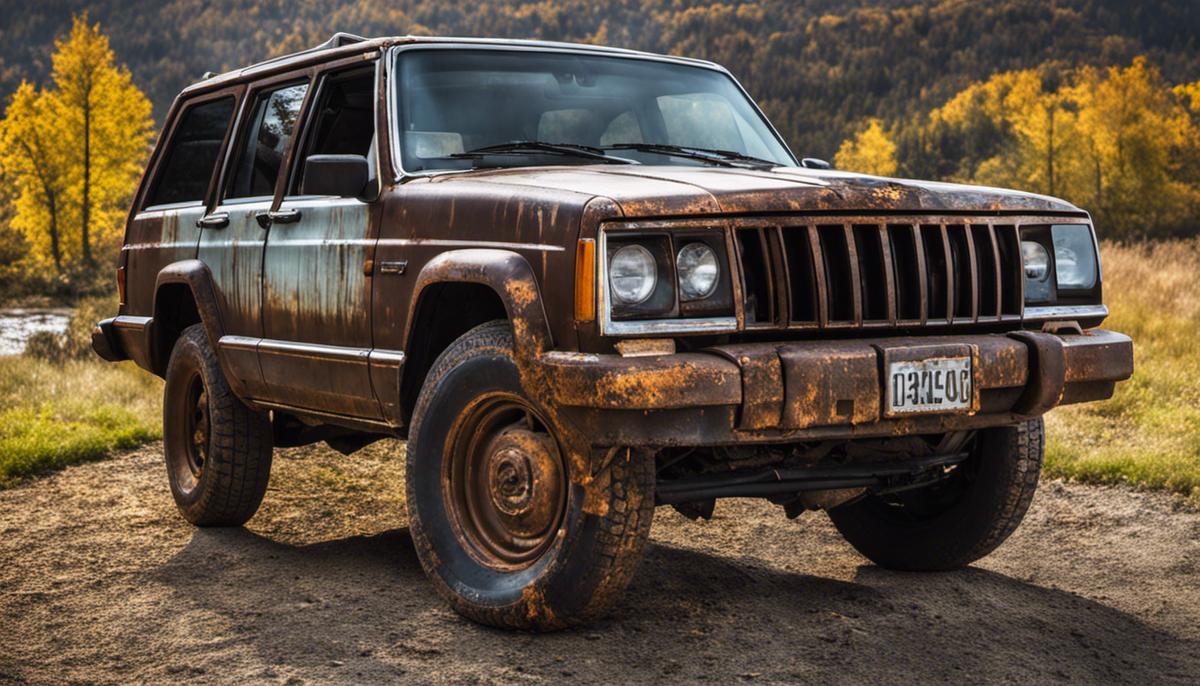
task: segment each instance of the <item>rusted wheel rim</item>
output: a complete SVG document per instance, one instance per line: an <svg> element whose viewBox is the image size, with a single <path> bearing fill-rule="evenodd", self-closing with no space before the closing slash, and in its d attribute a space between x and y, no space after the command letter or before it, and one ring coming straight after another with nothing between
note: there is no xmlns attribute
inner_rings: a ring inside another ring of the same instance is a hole
<svg viewBox="0 0 1200 686"><path fill-rule="evenodd" d="M201 479L208 457L211 429L207 394L201 375L197 372L187 381L182 410L184 430L182 434L181 459L176 460L177 483L185 490L190 492Z"/></svg>
<svg viewBox="0 0 1200 686"><path fill-rule="evenodd" d="M482 398L466 409L455 423L447 447L447 499L456 529L473 555L487 566L507 571L526 567L538 559L552 543L566 508L566 477L560 450L546 423L524 400L516 396L502 394Z"/></svg>

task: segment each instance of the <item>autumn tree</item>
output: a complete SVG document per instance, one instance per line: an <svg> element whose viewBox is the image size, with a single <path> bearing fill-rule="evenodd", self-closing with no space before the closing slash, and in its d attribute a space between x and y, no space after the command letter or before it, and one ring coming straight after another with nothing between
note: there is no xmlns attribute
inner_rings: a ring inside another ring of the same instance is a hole
<svg viewBox="0 0 1200 686"><path fill-rule="evenodd" d="M10 223L13 228L21 232L32 246L37 257L52 260L56 273L63 271L63 250L61 232L69 174L65 148L62 144L58 100L47 93L39 92L30 84L22 83L12 98L0 127L0 171L15 193L15 211Z"/></svg>
<svg viewBox="0 0 1200 686"><path fill-rule="evenodd" d="M124 210L123 206L137 180L152 132L151 103L133 83L129 70L117 64L107 37L101 33L99 25L89 25L87 13L75 17L69 37L56 41L52 73L68 145L72 152L71 189L77 212L80 259L89 267L94 264L92 226L109 234L98 238L111 240L113 230Z"/></svg>
<svg viewBox="0 0 1200 686"><path fill-rule="evenodd" d="M896 146L884 130L881 122L877 119L872 119L856 134L843 142L835 156L836 168L883 176L895 176L897 169Z"/></svg>
<svg viewBox="0 0 1200 686"><path fill-rule="evenodd" d="M967 88L931 112L916 144L906 147L907 154L957 161L942 168L954 180L1018 188L1062 197L1090 210L1105 235L1131 238L1158 235L1189 228L1200 205L1200 123L1190 84L1174 88L1166 83L1158 69L1144 58L1137 58L1128 66L1103 69L1085 67L1061 73L1045 68L1001 73Z"/></svg>
<svg viewBox="0 0 1200 686"><path fill-rule="evenodd" d="M16 189L15 214L11 224L25 235L35 258L48 259L60 275L75 265L90 273L94 265L97 246L112 248L119 239L121 220L141 170L152 132L151 103L132 82L129 71L118 64L105 36L83 16L75 17L69 36L56 42L51 83L45 90L24 82L11 99L0 127L0 170Z"/></svg>

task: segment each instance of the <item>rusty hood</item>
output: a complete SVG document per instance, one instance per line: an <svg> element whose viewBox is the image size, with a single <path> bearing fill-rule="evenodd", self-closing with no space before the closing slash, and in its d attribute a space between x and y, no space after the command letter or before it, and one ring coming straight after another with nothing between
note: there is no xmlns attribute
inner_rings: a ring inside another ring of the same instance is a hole
<svg viewBox="0 0 1200 686"><path fill-rule="evenodd" d="M607 197L614 201L626 219L690 215L841 211L868 212L876 211L924 213L992 212L999 213L1083 213L1078 207L1057 198L997 188L881 177L834 171L786 167L764 170L715 167L593 165L513 168L439 176L437 183L495 184L513 191L517 187L529 187L531 194L558 191L577 197Z"/></svg>

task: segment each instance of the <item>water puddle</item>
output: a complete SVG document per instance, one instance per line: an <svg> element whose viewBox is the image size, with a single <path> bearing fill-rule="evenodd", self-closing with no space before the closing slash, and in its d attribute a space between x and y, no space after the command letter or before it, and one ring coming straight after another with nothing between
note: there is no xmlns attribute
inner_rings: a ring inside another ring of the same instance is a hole
<svg viewBox="0 0 1200 686"><path fill-rule="evenodd" d="M24 351L26 341L33 334L40 331L49 331L59 333L65 331L73 311L67 308L57 308L55 309L0 309L0 355L17 355Z"/></svg>

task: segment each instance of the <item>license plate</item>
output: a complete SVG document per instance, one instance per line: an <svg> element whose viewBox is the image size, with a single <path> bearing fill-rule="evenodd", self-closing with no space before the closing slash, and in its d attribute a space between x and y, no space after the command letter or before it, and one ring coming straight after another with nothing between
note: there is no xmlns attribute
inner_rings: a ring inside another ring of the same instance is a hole
<svg viewBox="0 0 1200 686"><path fill-rule="evenodd" d="M889 364L888 374L887 407L889 414L900 414L962 411L971 408L972 390L971 357L946 357L912 361L896 361Z"/></svg>

